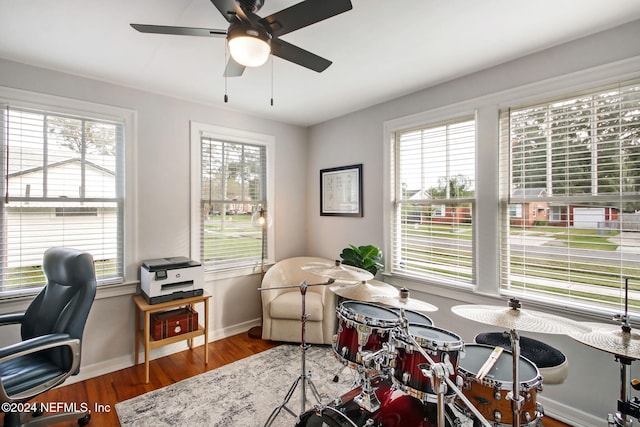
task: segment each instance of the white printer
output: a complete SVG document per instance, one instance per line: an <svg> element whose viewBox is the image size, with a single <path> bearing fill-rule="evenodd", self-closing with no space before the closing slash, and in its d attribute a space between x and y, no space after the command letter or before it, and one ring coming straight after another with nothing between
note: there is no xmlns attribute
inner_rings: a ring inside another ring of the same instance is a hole
<svg viewBox="0 0 640 427"><path fill-rule="evenodd" d="M141 287L142 293L149 304L155 304L190 297L203 295L204 271L201 264L186 257L173 257L169 258L165 258L146 260L142 260L141 273Z"/></svg>

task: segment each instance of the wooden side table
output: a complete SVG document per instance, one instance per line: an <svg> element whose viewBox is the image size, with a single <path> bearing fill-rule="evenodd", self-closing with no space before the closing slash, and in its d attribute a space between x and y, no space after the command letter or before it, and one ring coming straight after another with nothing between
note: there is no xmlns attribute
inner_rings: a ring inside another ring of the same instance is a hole
<svg viewBox="0 0 640 427"><path fill-rule="evenodd" d="M188 340L188 345L191 350L193 347L193 338L204 335L204 352L205 364L208 364L208 335L209 313L209 299L212 297L206 293L200 296L185 298L167 302L149 305L142 295L135 295L133 299L135 306L135 364L138 365L139 344L141 340L144 346L145 362L145 383L149 383L149 354L151 349L178 342ZM191 307L198 303L204 303L204 318L203 325L198 325L198 329L194 331L158 340L156 340L151 336L150 323L150 318L152 313L160 312L185 306ZM140 325L141 315L143 316L143 324L141 329Z"/></svg>

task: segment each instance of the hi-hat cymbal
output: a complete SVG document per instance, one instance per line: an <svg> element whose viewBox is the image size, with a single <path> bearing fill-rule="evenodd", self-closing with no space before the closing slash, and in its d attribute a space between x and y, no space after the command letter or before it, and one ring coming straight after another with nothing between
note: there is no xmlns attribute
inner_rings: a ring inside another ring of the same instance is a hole
<svg viewBox="0 0 640 427"><path fill-rule="evenodd" d="M591 347L613 354L625 357L629 359L640 359L640 333L632 329L628 332L624 332L621 326L612 325L600 323L586 322L581 324L590 329L588 332L575 331L569 335L576 340Z"/></svg>
<svg viewBox="0 0 640 427"><path fill-rule="evenodd" d="M396 296L377 296L373 298L371 302L376 302L397 308L417 311L430 312L437 311L438 307L428 303L415 299L409 298L409 290L406 288L401 288Z"/></svg>
<svg viewBox="0 0 640 427"><path fill-rule="evenodd" d="M333 264L321 263L315 262L309 263L303 266L302 269L311 273L336 280L355 281L365 281L373 279L374 275L365 270L356 267L344 265L338 260Z"/></svg>
<svg viewBox="0 0 640 427"><path fill-rule="evenodd" d="M462 317L482 323L506 328L512 330L517 330L553 334L561 334L568 335L572 332L579 331L588 332L589 328L575 321L558 316L541 312L501 306L475 305L460 305L450 308L454 313Z"/></svg>
<svg viewBox="0 0 640 427"><path fill-rule="evenodd" d="M364 281L364 280L357 283L338 282L329 288L334 293L344 298L354 300L369 302L374 302L373 298L380 297L393 297L398 295L398 290L393 286L383 282L375 280Z"/></svg>

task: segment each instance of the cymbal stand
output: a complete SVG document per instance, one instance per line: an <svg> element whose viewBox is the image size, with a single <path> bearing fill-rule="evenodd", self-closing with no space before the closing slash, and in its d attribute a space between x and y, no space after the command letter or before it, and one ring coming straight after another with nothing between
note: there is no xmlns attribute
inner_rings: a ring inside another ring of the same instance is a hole
<svg viewBox="0 0 640 427"><path fill-rule="evenodd" d="M300 414L305 413L306 396L307 386L309 386L314 396L319 404L321 403L321 397L311 379L311 373L306 371L306 352L310 345L306 344L306 321L310 315L306 313L306 294L308 286L319 286L328 285L334 283L335 279L330 279L326 282L317 284L308 284L303 280L299 285L268 288L259 288L260 291L268 290L296 288L300 288L302 309L301 320L301 373L293 383L285 396L281 404L273 410L266 422L265 427L271 426L271 425L282 409L284 409L295 417L300 417L286 406L298 385L301 383L301 409Z"/></svg>
<svg viewBox="0 0 640 427"><path fill-rule="evenodd" d="M453 372L453 367L447 357L444 362L436 363L430 356L417 342L409 332L408 327L408 322L405 316L404 308L400 308L400 317L401 319L399 329L404 338L407 338L414 347L427 360L428 364L420 364L419 367L423 375L432 380L432 387L437 393L438 427L445 427L446 415L446 407L444 398L447 390L447 386L451 388L465 404L469 409L485 427L492 427L492 424L482 415L449 377Z"/></svg>
<svg viewBox="0 0 640 427"><path fill-rule="evenodd" d="M617 426L630 427L632 424L632 420L628 420L627 416L630 415L640 420L640 403L636 397L630 402L628 398L628 384L630 384L630 375L629 368L633 360L622 356L616 355L616 359L620 364L620 383L621 381L620 398L618 401L618 412L608 415L608 426Z"/></svg>
<svg viewBox="0 0 640 427"><path fill-rule="evenodd" d="M502 333L509 336L511 343L513 366L513 389L506 394L506 399L511 400L511 404L513 413L512 427L520 427L520 415L524 402L524 397L520 395L519 370L520 348L520 340L519 335L515 329L512 329L508 332L504 332Z"/></svg>
<svg viewBox="0 0 640 427"><path fill-rule="evenodd" d="M628 394L628 386L631 382L629 367L634 360L620 355L616 355L615 358L620 364L620 397L618 401L618 412L608 415L608 426L619 426L630 427L633 421L626 418L628 414L640 420L640 403L636 397L633 401L629 401ZM625 280L625 299L624 314L614 316L614 320L621 320L621 331L627 333L631 332L631 326L629 321L628 308L628 277Z"/></svg>

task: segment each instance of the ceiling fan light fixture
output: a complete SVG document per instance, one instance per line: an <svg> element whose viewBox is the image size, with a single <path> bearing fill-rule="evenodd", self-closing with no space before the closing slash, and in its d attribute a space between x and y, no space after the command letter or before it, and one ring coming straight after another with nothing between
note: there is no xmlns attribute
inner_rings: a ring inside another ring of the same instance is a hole
<svg viewBox="0 0 640 427"><path fill-rule="evenodd" d="M234 60L240 64L249 67L257 67L263 65L267 60L271 52L270 37L268 33L260 31L250 27L238 26L229 30L227 38L230 53Z"/></svg>

